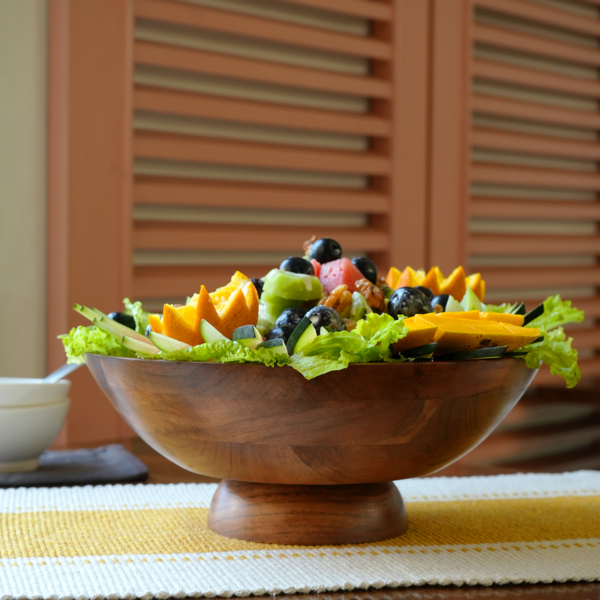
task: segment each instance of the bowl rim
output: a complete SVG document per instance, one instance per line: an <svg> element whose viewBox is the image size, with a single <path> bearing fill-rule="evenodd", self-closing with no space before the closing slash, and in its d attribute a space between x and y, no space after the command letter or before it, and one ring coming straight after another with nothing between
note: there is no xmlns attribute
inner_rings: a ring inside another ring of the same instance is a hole
<svg viewBox="0 0 600 600"><path fill-rule="evenodd" d="M503 356L484 359L456 360L452 360L418 361L385 362L383 361L364 363L350 363L346 368L354 367L381 366L400 366L436 364L443 364L447 365L469 363L488 363L503 360L522 360L518 358L510 356ZM86 352L85 354L92 356L129 361L151 362L179 364L190 364L217 365L226 366L231 365L253 367L266 367L266 365L259 363L222 363L218 361L175 361L156 358L149 359L133 357L125 357ZM288 363L280 367L292 367Z"/></svg>

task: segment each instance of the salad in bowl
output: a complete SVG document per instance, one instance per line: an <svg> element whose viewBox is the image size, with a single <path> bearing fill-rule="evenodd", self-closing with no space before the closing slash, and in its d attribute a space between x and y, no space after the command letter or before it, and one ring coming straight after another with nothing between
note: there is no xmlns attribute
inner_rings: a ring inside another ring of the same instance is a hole
<svg viewBox="0 0 600 600"><path fill-rule="evenodd" d="M437 266L426 270L391 268L383 278L374 263L364 256L346 258L339 243L329 237L305 241L303 255L288 258L260 279L250 279L237 270L227 284L211 293L203 286L182 305L165 303L162 314L147 313L140 302L124 301L125 311L106 314L97 309L75 304L74 309L91 321L91 325L77 327L61 337L69 363L85 361L86 353L152 360L262 364L266 366L293 368L309 379L359 363L379 363L493 360L510 357L522 360L533 370L546 362L553 374L563 377L568 388L575 386L581 377L576 353L562 326L582 321L585 314L557 295L549 297L544 303L528 312L523 302L499 305L485 304L486 283L478 272L467 276L461 265L446 277Z"/></svg>

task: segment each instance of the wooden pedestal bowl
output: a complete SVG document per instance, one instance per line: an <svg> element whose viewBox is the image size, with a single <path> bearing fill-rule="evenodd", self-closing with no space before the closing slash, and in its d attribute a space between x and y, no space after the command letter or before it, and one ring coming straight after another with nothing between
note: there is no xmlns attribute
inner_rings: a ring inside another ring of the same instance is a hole
<svg viewBox="0 0 600 600"><path fill-rule="evenodd" d="M526 367L524 361L510 358L482 361L376 364L357 365L307 381L291 367L268 368L261 365L175 362L88 355L87 363L96 380L120 414L150 446L180 466L194 472L222 479L211 504L208 525L214 532L230 537L268 543L314 545L363 543L394 537L408 529L404 503L393 481L436 472L469 452L489 435L523 395L536 372Z"/></svg>

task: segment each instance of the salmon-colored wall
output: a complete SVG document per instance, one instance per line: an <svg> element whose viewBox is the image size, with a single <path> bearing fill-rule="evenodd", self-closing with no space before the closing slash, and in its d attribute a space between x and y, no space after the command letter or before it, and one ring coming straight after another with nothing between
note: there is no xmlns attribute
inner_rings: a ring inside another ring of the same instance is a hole
<svg viewBox="0 0 600 600"><path fill-rule="evenodd" d="M130 238L131 222L130 84L131 80L131 3L127 0L49 0L49 165L48 230L48 371L52 370L64 363L64 351L56 336L85 321L70 309L75 302L117 311L122 305L121 300L130 290L131 260ZM71 396L73 401L65 429L57 441L57 445L120 439L128 434L128 428L107 401L85 368L74 373Z"/></svg>

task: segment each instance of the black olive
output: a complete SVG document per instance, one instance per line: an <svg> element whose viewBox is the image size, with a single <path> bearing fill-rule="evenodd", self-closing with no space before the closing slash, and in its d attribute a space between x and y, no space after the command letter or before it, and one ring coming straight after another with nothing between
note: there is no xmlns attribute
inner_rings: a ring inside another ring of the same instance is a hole
<svg viewBox="0 0 600 600"><path fill-rule="evenodd" d="M278 338L283 339L286 344L292 332L293 332L297 326L293 325L286 324L276 327L269 332L267 336L267 340L278 339Z"/></svg>
<svg viewBox="0 0 600 600"><path fill-rule="evenodd" d="M367 279L373 284L377 284L378 271L376 266L374 262L367 258L363 257L355 257L350 260L358 269L364 276Z"/></svg>
<svg viewBox="0 0 600 600"><path fill-rule="evenodd" d="M415 286L415 290L416 288L429 298L429 300L433 300L434 296L434 294L429 288L422 286Z"/></svg>
<svg viewBox="0 0 600 600"><path fill-rule="evenodd" d="M435 310L436 305L440 305L445 312L447 304L447 303L450 296L447 294L441 294L435 297L431 300L431 304Z"/></svg>
<svg viewBox="0 0 600 600"><path fill-rule="evenodd" d="M313 264L309 261L301 257L289 257L283 261L280 265L279 269L289 272L310 275L314 276L315 272Z"/></svg>
<svg viewBox="0 0 600 600"><path fill-rule="evenodd" d="M434 312L430 301L422 292L415 288L411 287L401 287L395 291L388 303L388 312L392 317L397 318L400 316L411 317L417 314L424 314Z"/></svg>
<svg viewBox="0 0 600 600"><path fill-rule="evenodd" d="M296 327L300 322L307 312L309 308L301 307L292 307L287 309L286 309L280 314L275 323L275 327L281 327L285 325L290 325Z"/></svg>
<svg viewBox="0 0 600 600"><path fill-rule="evenodd" d="M308 255L310 259L314 259L322 264L336 260L342 257L342 249L340 244L335 240L328 238L320 238L311 244Z"/></svg>
<svg viewBox="0 0 600 600"><path fill-rule="evenodd" d="M119 312L112 312L107 316L111 319L131 329L135 330L136 324L134 316Z"/></svg>
<svg viewBox="0 0 600 600"><path fill-rule="evenodd" d="M145 336L149 338L150 337L150 333L153 331L151 326L152 325L148 324L145 330Z"/></svg>
<svg viewBox="0 0 600 600"><path fill-rule="evenodd" d="M253 278L251 278L251 281L255 287L259 298L262 296L263 288L263 283L264 283L263 279Z"/></svg>
<svg viewBox="0 0 600 600"><path fill-rule="evenodd" d="M332 331L342 331L347 329L344 321L339 314L333 309L322 304L311 309L306 313L306 317L310 319L319 335L322 326Z"/></svg>

